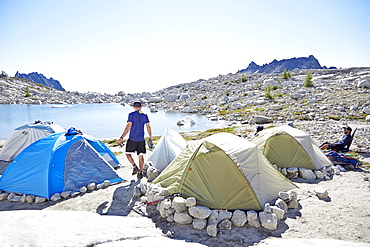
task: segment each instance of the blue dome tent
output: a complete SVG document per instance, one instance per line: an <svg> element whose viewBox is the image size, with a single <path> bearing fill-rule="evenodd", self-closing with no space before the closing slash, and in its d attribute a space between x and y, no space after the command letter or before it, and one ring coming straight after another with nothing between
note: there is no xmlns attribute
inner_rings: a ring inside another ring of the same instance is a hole
<svg viewBox="0 0 370 247"><path fill-rule="evenodd" d="M98 184L108 180L112 183L122 181L113 168L111 163L120 164L112 152L100 141L88 135L73 132L69 130L68 132L57 133L43 138L33 143L23 150L12 162L8 167L0 179L0 189L4 191L26 194L49 198L56 193L60 193L64 191L76 191L81 187L93 183Z"/></svg>

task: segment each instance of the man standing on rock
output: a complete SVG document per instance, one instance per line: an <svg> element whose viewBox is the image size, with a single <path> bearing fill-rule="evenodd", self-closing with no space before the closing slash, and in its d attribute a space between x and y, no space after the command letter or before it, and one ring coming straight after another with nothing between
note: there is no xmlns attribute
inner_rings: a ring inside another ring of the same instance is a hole
<svg viewBox="0 0 370 247"><path fill-rule="evenodd" d="M135 111L130 113L129 113L126 127L125 128L117 143L121 145L125 136L130 132L128 141L127 141L125 154L128 160L133 166L133 171L132 175L137 174L138 179L140 179L144 176L142 172L144 164L144 155L146 152L144 133L144 126L146 126L150 141L152 139L152 135L150 123L147 114L141 113L142 106L140 102L134 102L133 107ZM132 156L136 151L139 161L139 169L137 166Z"/></svg>
<svg viewBox="0 0 370 247"><path fill-rule="evenodd" d="M349 144L351 140L351 136L352 128L347 126L348 127L343 127L344 135L340 141L334 143L324 142L324 143L320 145L320 147L322 150L327 149L341 150L342 149L347 145Z"/></svg>

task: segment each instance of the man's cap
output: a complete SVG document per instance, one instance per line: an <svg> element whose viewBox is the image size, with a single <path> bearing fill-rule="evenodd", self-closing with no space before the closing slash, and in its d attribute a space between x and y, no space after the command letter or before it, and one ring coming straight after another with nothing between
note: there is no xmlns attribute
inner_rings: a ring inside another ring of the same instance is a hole
<svg viewBox="0 0 370 247"><path fill-rule="evenodd" d="M348 130L351 131L352 131L352 128L348 126L344 127L343 128Z"/></svg>
<svg viewBox="0 0 370 247"><path fill-rule="evenodd" d="M142 106L141 102L134 102L133 105L133 107L141 107Z"/></svg>

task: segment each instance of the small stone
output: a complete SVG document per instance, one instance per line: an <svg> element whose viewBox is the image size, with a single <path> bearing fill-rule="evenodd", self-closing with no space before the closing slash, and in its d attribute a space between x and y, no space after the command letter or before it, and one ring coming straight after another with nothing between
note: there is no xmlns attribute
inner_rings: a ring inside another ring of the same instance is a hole
<svg viewBox="0 0 370 247"><path fill-rule="evenodd" d="M82 193L86 193L87 192L87 188L84 186L82 187L78 190Z"/></svg>
<svg viewBox="0 0 370 247"><path fill-rule="evenodd" d="M27 195L25 194L24 193L21 199L21 203L23 203L27 202Z"/></svg>
<svg viewBox="0 0 370 247"><path fill-rule="evenodd" d="M276 216L278 220L282 220L283 219L285 214L284 210L283 210L276 206L271 206L272 214L273 212Z"/></svg>
<svg viewBox="0 0 370 247"><path fill-rule="evenodd" d="M90 183L89 185L88 183L87 189L88 191L92 191L95 190L96 186L96 184L94 183Z"/></svg>
<svg viewBox="0 0 370 247"><path fill-rule="evenodd" d="M241 227L245 225L247 221L247 216L245 212L241 210L235 210L231 218L231 222L232 222L234 226L239 227Z"/></svg>
<svg viewBox="0 0 370 247"><path fill-rule="evenodd" d="M110 180L104 180L104 184L103 182L104 186L105 187L111 186L110 185Z"/></svg>
<svg viewBox="0 0 370 247"><path fill-rule="evenodd" d="M186 200L185 206L186 205L187 207L191 207L196 205L196 199L193 197L188 197Z"/></svg>
<svg viewBox="0 0 370 247"><path fill-rule="evenodd" d="M35 199L35 203L38 204L40 204L46 202L47 199L43 197L38 197L38 195Z"/></svg>
<svg viewBox="0 0 370 247"><path fill-rule="evenodd" d="M8 201L13 202L21 202L21 200L22 196L18 196L16 195L14 196Z"/></svg>
<svg viewBox="0 0 370 247"><path fill-rule="evenodd" d="M217 225L219 221L218 216L219 216L219 212L217 210L213 210L212 209L211 214L208 219L208 225Z"/></svg>
<svg viewBox="0 0 370 247"><path fill-rule="evenodd" d="M231 230L232 228L232 222L230 220L226 219L223 220L218 224L218 228L224 230Z"/></svg>
<svg viewBox="0 0 370 247"><path fill-rule="evenodd" d="M142 194L145 195L146 195L148 191L148 187L147 183L141 182L140 185L140 189Z"/></svg>
<svg viewBox="0 0 370 247"><path fill-rule="evenodd" d="M288 210L288 206L287 205L282 199L278 198L275 203L275 206L279 207L280 209L284 210L284 211L286 214Z"/></svg>
<svg viewBox="0 0 370 247"><path fill-rule="evenodd" d="M299 205L297 200L295 199L293 199L287 203L287 205L289 209L293 209L298 208Z"/></svg>
<svg viewBox="0 0 370 247"><path fill-rule="evenodd" d="M195 229L199 230L204 229L207 225L207 220L205 219L193 219L193 220L192 224Z"/></svg>
<svg viewBox="0 0 370 247"><path fill-rule="evenodd" d="M167 222L174 222L174 215L170 215L170 216L166 218Z"/></svg>
<svg viewBox="0 0 370 247"><path fill-rule="evenodd" d="M296 191L295 190L291 190L289 191L288 191L290 198L290 200L297 200L298 199L298 195Z"/></svg>
<svg viewBox="0 0 370 247"><path fill-rule="evenodd" d="M254 227L259 227L261 226L260 223L257 212L256 212L252 210L248 211L247 212L247 220L248 224Z"/></svg>
<svg viewBox="0 0 370 247"><path fill-rule="evenodd" d="M275 230L277 227L277 216L275 214L271 213L268 213L263 211L259 213L259 216L261 224L262 227L267 229L270 230Z"/></svg>
<svg viewBox="0 0 370 247"><path fill-rule="evenodd" d="M169 190L166 188L164 188L160 187L158 193L159 196L169 196L170 194Z"/></svg>
<svg viewBox="0 0 370 247"><path fill-rule="evenodd" d="M287 202L288 201L290 200L290 196L288 192L282 192L284 191L278 193L278 197Z"/></svg>
<svg viewBox="0 0 370 247"><path fill-rule="evenodd" d="M271 212L271 207L269 203L266 203L264 207L264 210L263 211L271 213L272 211Z"/></svg>
<svg viewBox="0 0 370 247"><path fill-rule="evenodd" d="M172 205L177 213L180 213L186 210L186 199L185 199L181 197L175 197L172 202Z"/></svg>
<svg viewBox="0 0 370 247"><path fill-rule="evenodd" d="M7 198L7 200L11 201L10 200L15 196L15 193L10 193Z"/></svg>
<svg viewBox="0 0 370 247"><path fill-rule="evenodd" d="M81 192L80 191L76 191L72 193L71 196L71 197L75 197L79 195L80 195Z"/></svg>
<svg viewBox="0 0 370 247"><path fill-rule="evenodd" d="M96 189L99 189L97 190L102 189L104 188L104 184L101 183L96 185Z"/></svg>
<svg viewBox="0 0 370 247"><path fill-rule="evenodd" d="M4 193L0 194L0 201L4 200L8 200L7 199L9 195L8 193Z"/></svg>
<svg viewBox="0 0 370 247"><path fill-rule="evenodd" d="M52 200L50 201L55 201L53 202L58 201L62 198L61 197L59 193L58 193L56 193L52 195L50 199Z"/></svg>
<svg viewBox="0 0 370 247"><path fill-rule="evenodd" d="M299 173L299 171L297 167L291 167L287 169L287 176L293 178L297 178Z"/></svg>
<svg viewBox="0 0 370 247"><path fill-rule="evenodd" d="M134 187L133 190L133 196L134 198L138 198L142 195L139 185L138 185Z"/></svg>
<svg viewBox="0 0 370 247"><path fill-rule="evenodd" d="M174 221L179 224L191 224L193 220L193 218L189 215L187 211L185 211L178 213L179 212L175 212L174 217Z"/></svg>
<svg viewBox="0 0 370 247"><path fill-rule="evenodd" d="M325 188L321 187L318 187L314 190L316 194L320 199L326 198L327 197L329 193L328 192Z"/></svg>
<svg viewBox="0 0 370 247"><path fill-rule="evenodd" d="M281 173L285 176L287 176L288 172L287 174L287 169L286 168L282 168L281 171Z"/></svg>
<svg viewBox="0 0 370 247"><path fill-rule="evenodd" d="M208 225L206 229L207 235L208 235L212 237L216 237L217 235L217 225Z"/></svg>
<svg viewBox="0 0 370 247"><path fill-rule="evenodd" d="M35 199L35 196L33 195L27 195L26 198L27 203L33 203Z"/></svg>
<svg viewBox="0 0 370 247"><path fill-rule="evenodd" d="M192 206L194 207L189 207L188 210L189 214L193 217L199 219L204 219L208 218L211 214L211 210L207 207L203 206Z"/></svg>
<svg viewBox="0 0 370 247"><path fill-rule="evenodd" d="M150 166L147 168L146 177L147 175L147 180L148 182L152 182L160 173L161 171L152 166Z"/></svg>
<svg viewBox="0 0 370 247"><path fill-rule="evenodd" d="M67 198L71 196L71 192L69 191L65 191L60 194L62 198L66 199Z"/></svg>
<svg viewBox="0 0 370 247"><path fill-rule="evenodd" d="M219 222L225 219L231 219L232 215L233 215L232 212L231 212L224 210L220 210L218 213L218 220Z"/></svg>
<svg viewBox="0 0 370 247"><path fill-rule="evenodd" d="M319 170L315 170L314 173L315 174L317 179L323 179L324 177L324 176L323 172Z"/></svg>

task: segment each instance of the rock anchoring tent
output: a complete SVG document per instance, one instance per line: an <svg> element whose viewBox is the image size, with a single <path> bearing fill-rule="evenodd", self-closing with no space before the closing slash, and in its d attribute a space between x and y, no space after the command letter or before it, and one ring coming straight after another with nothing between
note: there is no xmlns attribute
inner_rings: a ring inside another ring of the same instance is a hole
<svg viewBox="0 0 370 247"><path fill-rule="evenodd" d="M5 142L3 147L0 152L0 160L5 161L11 161L24 149L32 143L46 136L56 133L64 132L67 130L62 127L52 122L34 121L36 122L23 125L13 130L10 135Z"/></svg>
<svg viewBox="0 0 370 247"><path fill-rule="evenodd" d="M148 159L148 163L149 161L157 170L163 171L176 157L185 148L187 144L183 137L179 133L172 129L167 127L164 133L159 140L157 145L153 152Z"/></svg>
<svg viewBox="0 0 370 247"><path fill-rule="evenodd" d="M295 167L315 170L327 166L332 165L332 163L314 142L310 135L299 129L285 125L283 126L265 129L257 134L251 141L257 145L259 149L263 154L271 163L283 168Z"/></svg>
<svg viewBox="0 0 370 247"><path fill-rule="evenodd" d="M119 164L118 160L110 150L99 140L87 135L77 134L68 135L64 132L45 137L33 143L23 150L12 162L5 171L3 175L0 179L0 189L4 191L26 194L49 198L54 194L69 191L73 192L90 183L94 183L98 184L108 180L112 183L122 181L121 179L109 163L114 163Z"/></svg>
<svg viewBox="0 0 370 247"><path fill-rule="evenodd" d="M190 197L195 197L198 205L205 206L214 209L221 209L262 210L265 204L276 198L280 191L286 191L296 188L294 184L277 171L259 151L256 145L244 139L228 133L219 133L198 141L190 142L186 147L158 177L152 182L168 189L172 193L182 193L185 198Z"/></svg>

